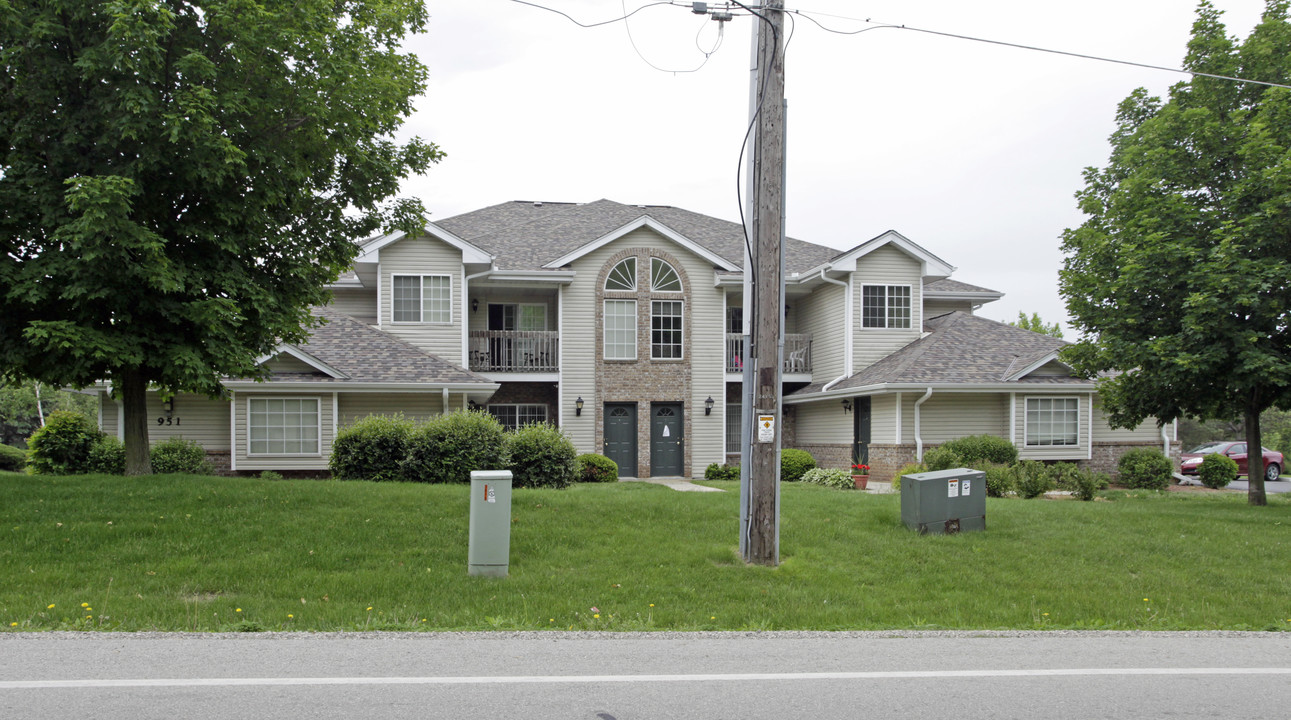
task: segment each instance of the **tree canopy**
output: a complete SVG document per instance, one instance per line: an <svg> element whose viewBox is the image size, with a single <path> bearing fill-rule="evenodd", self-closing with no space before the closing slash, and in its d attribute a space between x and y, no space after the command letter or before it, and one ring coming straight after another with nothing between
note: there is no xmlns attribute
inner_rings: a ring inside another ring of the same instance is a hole
<svg viewBox="0 0 1291 720"><path fill-rule="evenodd" d="M1291 304L1291 89L1196 75L1172 87L1166 102L1139 88L1120 104L1107 167L1085 170L1086 187L1076 195L1087 219L1081 227L1064 232L1065 260L1059 283L1081 341L1066 350L1067 361L1088 374L1109 373L1100 387L1112 424L1131 427L1152 416L1161 424L1181 417L1218 418L1244 417L1249 445L1260 447L1259 413L1273 405L1291 409L1291 333L1287 314ZM1201 2L1185 59L1186 70L1284 85L1291 82L1291 32L1287 0L1267 0L1262 20L1243 43L1227 35L1218 11L1208 2ZM1251 455L1251 504L1266 503L1258 452Z"/></svg>
<svg viewBox="0 0 1291 720"><path fill-rule="evenodd" d="M124 404L129 472L147 471L147 428L143 401L147 386L217 395L222 376L255 377L255 360L282 342L302 342L314 321L308 307L328 301L326 288L354 259L354 240L380 227L416 227L422 214L416 201L390 201L403 177L425 170L441 156L438 147L415 138L401 142L394 138L425 86L426 70L398 47L405 34L421 30L427 17L422 0L44 0L0 5L0 376L76 387L107 379Z"/></svg>
<svg viewBox="0 0 1291 720"><path fill-rule="evenodd" d="M1028 317L1025 312L1019 311L1017 320L1006 324L1016 327L1060 339L1064 336L1058 322L1051 323L1045 323L1039 314L1034 312Z"/></svg>

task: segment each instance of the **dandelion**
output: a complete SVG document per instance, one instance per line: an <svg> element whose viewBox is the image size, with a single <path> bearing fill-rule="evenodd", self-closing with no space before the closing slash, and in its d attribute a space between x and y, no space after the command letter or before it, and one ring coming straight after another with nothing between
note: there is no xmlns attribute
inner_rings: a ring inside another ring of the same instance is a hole
<svg viewBox="0 0 1291 720"><path fill-rule="evenodd" d="M242 610L241 608L236 608L235 611L239 613L243 611Z"/></svg>
<svg viewBox="0 0 1291 720"><path fill-rule="evenodd" d="M599 619L600 617L599 613L593 615L594 619Z"/></svg>
<svg viewBox="0 0 1291 720"><path fill-rule="evenodd" d="M422 624L423 623L427 622L427 619L423 618L421 620Z"/></svg>
<svg viewBox="0 0 1291 720"><path fill-rule="evenodd" d="M374 608L370 606L365 609L370 612L370 611Z"/></svg>
<svg viewBox="0 0 1291 720"><path fill-rule="evenodd" d="M1048 617L1049 615L1050 614L1046 612L1041 614L1044 615L1042 616Z"/></svg>
<svg viewBox="0 0 1291 720"><path fill-rule="evenodd" d="M1147 598L1143 598L1144 603L1145 602L1149 602L1149 599Z"/></svg>
<svg viewBox="0 0 1291 720"><path fill-rule="evenodd" d="M294 619L294 615L292 614L288 614L287 617L289 619Z"/></svg>
<svg viewBox="0 0 1291 720"><path fill-rule="evenodd" d="M710 620L714 620L716 619L715 616L710 616Z"/></svg>
<svg viewBox="0 0 1291 720"><path fill-rule="evenodd" d="M549 619L549 623L554 623L554 618L550 618L552 619Z"/></svg>
<svg viewBox="0 0 1291 720"><path fill-rule="evenodd" d="M16 622L11 622L10 626L13 627L19 626L18 625L18 623Z"/></svg>
<svg viewBox="0 0 1291 720"><path fill-rule="evenodd" d="M655 607L655 604L651 603L650 605L649 603L649 607Z"/></svg>
<svg viewBox="0 0 1291 720"><path fill-rule="evenodd" d="M55 604L49 604L47 607L47 609L53 609L55 608Z"/></svg>
<svg viewBox="0 0 1291 720"><path fill-rule="evenodd" d="M81 607L84 608L88 608L90 604L86 603L81 603Z"/></svg>
<svg viewBox="0 0 1291 720"><path fill-rule="evenodd" d="M93 608L91 607L86 606L85 610L88 612L92 612Z"/></svg>

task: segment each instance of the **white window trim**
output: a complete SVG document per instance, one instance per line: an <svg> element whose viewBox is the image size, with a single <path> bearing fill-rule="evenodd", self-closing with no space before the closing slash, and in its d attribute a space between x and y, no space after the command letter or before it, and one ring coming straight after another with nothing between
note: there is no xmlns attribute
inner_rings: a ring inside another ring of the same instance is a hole
<svg viewBox="0 0 1291 720"><path fill-rule="evenodd" d="M543 403L490 403L485 407L491 414L494 408L516 408L516 428L522 427L519 420L520 408L542 408L543 419L537 422L546 423L550 423L550 414L548 406Z"/></svg>
<svg viewBox="0 0 1291 720"><path fill-rule="evenodd" d="M638 359L639 333L639 324L638 320L639 314L638 301L634 299L625 299L607 298L603 300L602 316L602 359L610 361L634 361ZM631 303L633 310L631 315L633 319L632 328L633 340L631 344L632 352L631 357L610 357L607 352L609 346L608 339L609 334L608 321L609 317L608 308L609 303Z"/></svg>
<svg viewBox="0 0 1291 720"><path fill-rule="evenodd" d="M390 283L390 316L392 324L401 325L437 325L444 326L453 324L454 303L453 298L453 276L449 274L433 273L420 274L392 273ZM395 281L399 278L419 278L418 289L419 294L418 313L420 319L411 321L407 320L400 321L395 319ZM425 278L446 278L449 284L447 293L449 302L448 313L448 321L433 321L425 319Z"/></svg>
<svg viewBox="0 0 1291 720"><path fill-rule="evenodd" d="M640 258L636 256L632 256L624 258L613 265L607 275L602 287L603 291L608 292L637 292L639 285L639 280L637 274L639 271L639 262ZM618 267L629 261L633 261L633 266L631 275L632 285L630 288L610 288L609 283L615 272Z"/></svg>
<svg viewBox="0 0 1291 720"><path fill-rule="evenodd" d="M651 360L664 362L681 361L685 359L685 308L685 301L680 298L651 298L650 318L651 322L650 327L650 344L651 348L650 352ZM677 303L680 307L680 311L676 317L679 318L681 324L677 331L680 335L678 346L680 354L676 357L656 357L655 352L655 345L653 341L654 321L655 316L654 307L655 302Z"/></svg>
<svg viewBox="0 0 1291 720"><path fill-rule="evenodd" d="M651 293L676 294L684 294L685 290L684 283L682 283L681 274L673 264L661 258L655 257L650 257L650 283ZM656 262L660 263L668 267L676 278L679 286L677 290L663 290L655 287L654 266Z"/></svg>
<svg viewBox="0 0 1291 720"><path fill-rule="evenodd" d="M1080 398L1076 396L1028 396L1023 398L1023 448L1028 450L1039 451L1054 449L1065 449L1078 448L1082 445L1081 432L1081 422L1082 414ZM1072 444L1031 445L1030 440L1030 429L1028 405L1033 400L1074 400L1076 405L1076 442Z"/></svg>
<svg viewBox="0 0 1291 720"><path fill-rule="evenodd" d="M898 330L909 330L920 326L916 314L916 300L913 290L913 285L898 283L868 283L862 282L859 295L860 301L860 317L861 321L860 330L865 331ZM888 305L890 298L887 288L905 287L909 292L910 326L903 328L888 325L890 318ZM865 297L865 290L870 287L881 287L885 289L885 301L883 318L884 326L865 326L865 312L866 308Z"/></svg>
<svg viewBox="0 0 1291 720"><path fill-rule="evenodd" d="M321 399L316 396L288 396L273 395L257 397L253 396L247 398L246 409L246 457L251 458L284 457L321 457L323 444L322 427L323 416ZM317 452L307 453L252 453L251 412L252 403L256 400L304 400L313 401L317 407L316 413L317 419L316 426L317 430L316 439L318 446Z"/></svg>

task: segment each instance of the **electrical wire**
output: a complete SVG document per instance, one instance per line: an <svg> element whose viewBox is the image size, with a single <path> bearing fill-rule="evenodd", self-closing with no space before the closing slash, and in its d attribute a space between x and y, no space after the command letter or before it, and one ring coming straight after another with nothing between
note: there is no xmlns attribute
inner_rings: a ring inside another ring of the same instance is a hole
<svg viewBox="0 0 1291 720"><path fill-rule="evenodd" d="M697 72L705 66L712 55L722 43L723 29L719 29L719 38L716 46L709 53L698 47L698 38L705 25L701 25L696 35L696 46L705 57L698 66L690 69L668 69L657 66L646 57L637 46L627 19L633 13L626 13L626 0L621 0L621 5L625 14L621 19L631 45L638 56L646 65L658 71L672 74ZM656 4L675 4L669 2Z"/></svg>
<svg viewBox="0 0 1291 720"><path fill-rule="evenodd" d="M1028 45L908 26L856 18L819 13L815 14L871 24L871 27L853 31L843 31L827 27L806 12L798 10L787 10L784 12L803 16L827 32L844 35L854 35L879 29L898 29L969 41L1078 58L1169 72L1264 86L1291 89L1291 85L1269 82L1137 62Z"/></svg>
<svg viewBox="0 0 1291 720"><path fill-rule="evenodd" d="M584 28L591 28L623 21L644 9L659 5L677 5L669 0L661 0L643 5L628 13L624 7L625 14L621 17L594 23L583 23L564 12L553 8L524 0L509 0L512 2L536 8L560 15L577 25Z"/></svg>

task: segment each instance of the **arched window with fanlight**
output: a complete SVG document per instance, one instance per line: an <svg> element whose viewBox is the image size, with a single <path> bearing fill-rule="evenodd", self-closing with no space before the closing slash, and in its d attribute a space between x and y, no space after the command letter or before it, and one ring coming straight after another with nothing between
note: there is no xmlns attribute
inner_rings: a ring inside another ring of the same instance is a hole
<svg viewBox="0 0 1291 720"><path fill-rule="evenodd" d="M651 292L683 292L680 276L671 264L659 258L651 258Z"/></svg>
<svg viewBox="0 0 1291 720"><path fill-rule="evenodd" d="M633 291L637 290L636 269L636 257L628 257L618 263L611 269L606 278L604 289L608 291Z"/></svg>

